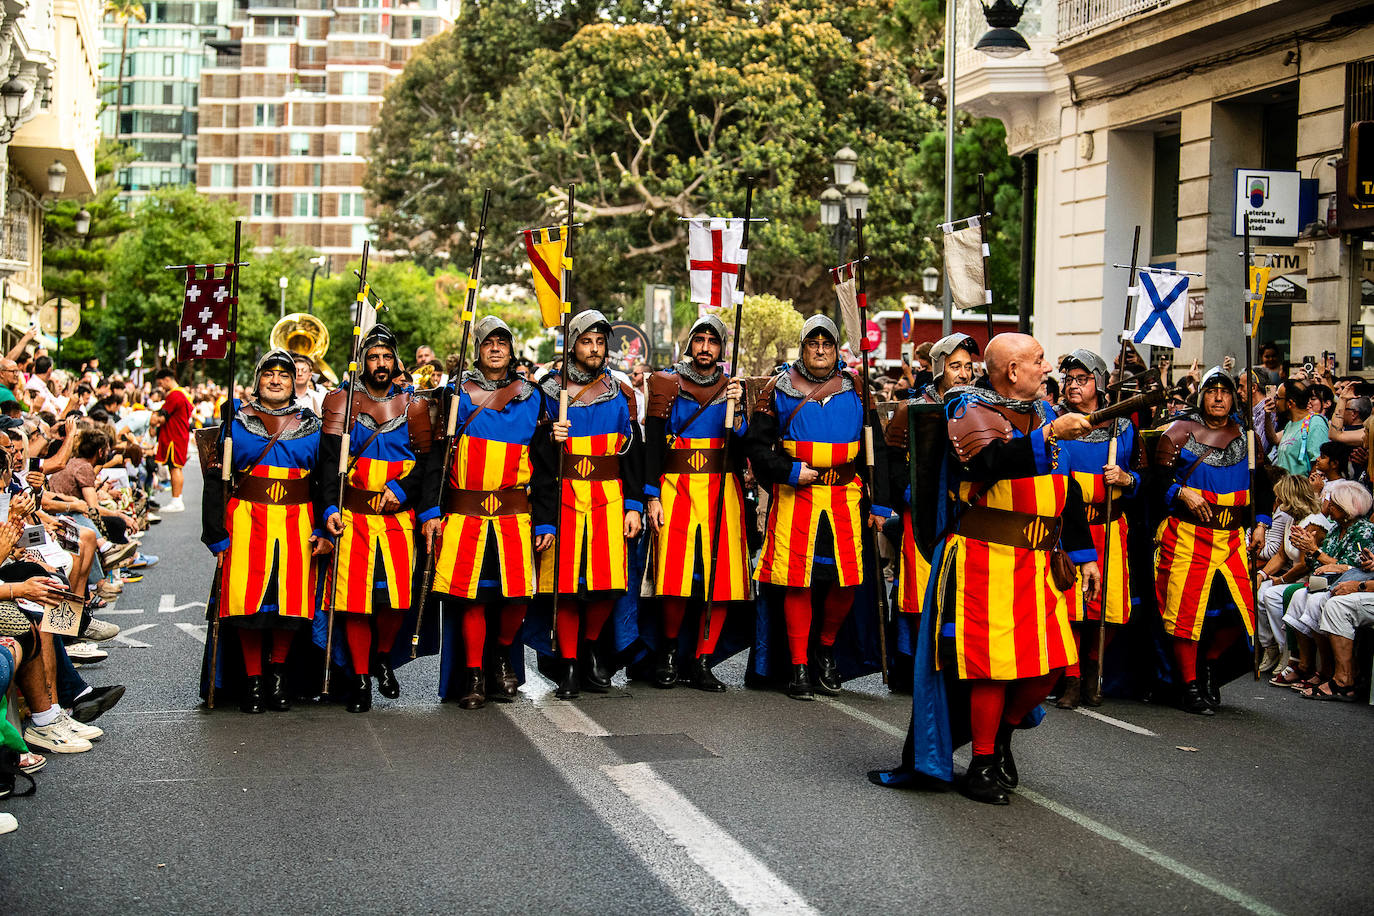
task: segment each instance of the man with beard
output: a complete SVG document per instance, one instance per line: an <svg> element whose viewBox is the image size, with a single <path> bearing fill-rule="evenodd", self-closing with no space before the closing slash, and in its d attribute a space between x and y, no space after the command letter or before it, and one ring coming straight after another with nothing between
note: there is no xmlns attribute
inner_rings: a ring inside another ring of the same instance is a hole
<svg viewBox="0 0 1374 916"><path fill-rule="evenodd" d="M343 626L354 675L349 712L366 712L372 705L371 671L378 676L378 690L387 698L398 698L400 689L390 663L390 654L410 604L415 551L414 528L432 440L432 428L428 401L394 382L401 372L396 338L385 325L376 324L361 343L360 388L354 393L351 416L345 417L349 398L345 386L328 393L323 403L322 464L328 474L338 468L343 431L349 430L349 457L342 505L327 508L328 531L338 538L338 559L333 571L337 579L326 584L326 606L344 614ZM422 523L438 515L438 507L427 508L419 515Z"/></svg>
<svg viewBox="0 0 1374 916"><path fill-rule="evenodd" d="M1064 667L1077 659L1067 616L1068 591L1078 586L1072 567L1077 565L1089 598L1097 593L1099 575L1079 487L1063 461L1060 441L1079 437L1089 430L1088 418L1076 413L1054 418L1038 393L1050 368L1040 344L1028 335L1004 333L989 342L986 358L990 388L958 387L946 394L951 454L949 471L960 505L934 559L939 614L922 614L912 721L899 770L869 773L880 786L908 787L927 777L951 782L953 747L971 738L973 754L962 790L979 802L1004 805L1020 779L1011 752L1011 732L1031 719Z"/></svg>
<svg viewBox="0 0 1374 916"><path fill-rule="evenodd" d="M556 648L562 665L555 697L569 700L580 695L579 654L584 661L582 672L589 690L607 692L611 677L597 641L617 599L628 590L627 541L640 536L643 490L643 446L633 390L605 371L610 324L598 310L587 310L576 315L567 325L571 346L567 377L568 420L551 423L551 433L536 446L536 483L532 490L536 538L543 545L538 580L540 593L554 594L554 572L557 567ZM559 416L560 378L552 371L542 381L545 412L552 417ZM557 535L551 551L544 535ZM560 451L562 476L560 486L553 485L560 471Z"/></svg>
<svg viewBox="0 0 1374 916"><path fill-rule="evenodd" d="M1126 498L1134 495L1140 483L1139 474L1127 468L1138 467L1138 434L1130 419L1123 417L1095 426L1085 436L1061 443L1061 458L1082 490L1099 569L1106 567L1110 577L1094 600L1086 600L1080 590L1070 592L1069 616L1080 660L1066 667L1063 688L1056 705L1067 710L1078 707L1080 700L1090 706L1100 706L1102 700L1098 685L1098 628L1105 609L1107 623L1106 642L1129 620L1132 605L1127 548L1128 523L1124 512ZM1089 415L1105 405L1108 374L1106 361L1094 352L1079 348L1063 359L1060 365L1064 387L1064 402L1058 412ZM1112 528L1110 564L1105 560L1107 526ZM1114 488L1111 518L1106 515L1107 487ZM1112 441L1116 442L1116 463L1108 464Z"/></svg>
<svg viewBox="0 0 1374 916"><path fill-rule="evenodd" d="M460 615L446 615L441 664L441 696L447 699L458 641L452 621L461 620L464 671L458 703L464 709L481 708L488 697L507 702L517 697L518 681L511 664L511 651L534 589L530 504L528 490L532 475L530 444L543 417L543 401L535 387L512 371L512 333L500 317L485 316L474 325L476 368L466 372L460 384L450 383L448 397L459 397L454 444L441 516L424 522L422 531L432 552L437 546L433 592L451 597L461 609ZM497 626L496 646L486 653L489 616ZM438 474L425 503L427 511L438 506ZM553 534L545 533L533 540L535 549L545 551L553 542ZM435 451L441 454L442 440L436 434Z"/></svg>
<svg viewBox="0 0 1374 916"><path fill-rule="evenodd" d="M703 691L720 692L726 687L713 675L709 661L726 618L727 602L749 599L749 573L741 483L742 460L727 470L724 463L725 437L744 433L743 412L736 412L733 429L726 430L726 401L739 402L743 387L718 367L726 331L721 319L708 315L698 320L689 333L686 356L671 369L653 374L648 381L649 402L645 427L647 519L656 536L653 591L662 599L664 640L657 659L653 682L660 688L672 688L679 679L677 651L682 626L690 600L701 604L694 659L684 680ZM715 566L710 608L710 633L706 633L708 565ZM718 543L715 539L715 513L722 500Z"/></svg>
<svg viewBox="0 0 1374 916"><path fill-rule="evenodd" d="M859 463L864 408L852 376L837 366L837 330L830 318L814 314L802 327L799 360L768 382L756 403L745 439L746 452L758 481L772 490L769 524L755 577L759 582L781 587L791 670L787 694L797 700L813 700L811 660L815 659L815 687L830 696L840 693L841 682L834 655L836 636L853 607L856 589L863 581L860 505L862 494ZM812 652L813 597L821 600L822 616L817 648Z"/></svg>
<svg viewBox="0 0 1374 916"><path fill-rule="evenodd" d="M232 425L234 479L226 484L215 462L222 454L207 460L202 503L202 540L220 560L217 613L221 621L233 624L241 646L246 680L240 700L244 713L262 713L266 707L283 712L290 708L284 670L295 629L308 624L314 612L316 576L312 559L330 552L330 540L316 520L323 517L325 475L318 474L321 422L310 409L294 401L294 364L291 353L280 349L269 351L258 363L252 395L246 404L235 399ZM271 667L266 690L263 681L263 635L269 635Z"/></svg>

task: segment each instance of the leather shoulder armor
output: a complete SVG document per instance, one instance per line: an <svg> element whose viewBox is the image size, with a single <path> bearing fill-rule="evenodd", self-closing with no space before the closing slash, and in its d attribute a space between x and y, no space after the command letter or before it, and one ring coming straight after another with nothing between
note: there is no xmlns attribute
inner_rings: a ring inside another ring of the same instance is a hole
<svg viewBox="0 0 1374 916"><path fill-rule="evenodd" d="M295 411L282 414L272 414L261 411L251 404L245 404L240 407L240 415L244 417L251 417L262 424L269 436L276 435L299 424L299 413Z"/></svg>
<svg viewBox="0 0 1374 916"><path fill-rule="evenodd" d="M754 408L755 412L760 412L772 416L776 416L776 411L773 399L773 395L781 378L783 373L779 373L768 380L761 389Z"/></svg>
<svg viewBox="0 0 1374 916"><path fill-rule="evenodd" d="M429 453L434 435L434 423L431 411L431 399L412 392L406 407L407 424L412 450L418 455Z"/></svg>
<svg viewBox="0 0 1374 916"><path fill-rule="evenodd" d="M646 416L666 420L670 415L672 406L680 391L680 377L673 373L660 371L651 374L648 381L648 402L646 408Z"/></svg>
<svg viewBox="0 0 1374 916"><path fill-rule="evenodd" d="M957 417L950 419L948 427L950 440L957 458L962 462L968 462L990 443L1008 441L1013 438L1013 426L1009 419L1001 412L981 403L974 401L967 403Z"/></svg>
<svg viewBox="0 0 1374 916"><path fill-rule="evenodd" d="M615 380L628 403L628 409L631 420L637 421L638 415L637 398L637 394L631 386L622 381ZM611 376L607 376L608 380Z"/></svg>
<svg viewBox="0 0 1374 916"><path fill-rule="evenodd" d="M908 445L909 427L909 403L903 399L898 405L893 415L886 425L884 432L884 441L888 446L905 449Z"/></svg>
<svg viewBox="0 0 1374 916"><path fill-rule="evenodd" d="M324 434L340 436L344 433L345 423L344 413L347 408L347 390L340 388L336 388L326 394L322 401L321 408L322 430Z"/></svg>
<svg viewBox="0 0 1374 916"><path fill-rule="evenodd" d="M1161 468L1170 469L1176 466L1180 453L1188 441L1204 425L1189 419L1181 419L1173 422L1161 432L1156 448L1155 465Z"/></svg>

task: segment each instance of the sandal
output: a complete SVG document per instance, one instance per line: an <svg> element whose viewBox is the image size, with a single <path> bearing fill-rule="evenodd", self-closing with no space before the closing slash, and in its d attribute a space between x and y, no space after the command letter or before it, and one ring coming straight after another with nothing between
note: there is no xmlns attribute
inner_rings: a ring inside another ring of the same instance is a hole
<svg viewBox="0 0 1374 916"><path fill-rule="evenodd" d="M1305 673L1291 665L1289 665L1267 682L1272 686L1279 687L1289 687L1306 679Z"/></svg>
<svg viewBox="0 0 1374 916"><path fill-rule="evenodd" d="M1309 688L1301 692L1301 696L1310 699L1341 702L1356 702L1356 690L1353 684L1344 687L1337 685L1333 679L1325 682L1320 686Z"/></svg>
<svg viewBox="0 0 1374 916"><path fill-rule="evenodd" d="M1318 673L1316 673L1304 680L1289 685L1291 689L1301 692L1310 689L1314 689L1329 680Z"/></svg>
<svg viewBox="0 0 1374 916"><path fill-rule="evenodd" d="M46 758L42 755L30 752L24 754L19 757L19 766L22 771L29 774L35 773L43 769L47 762Z"/></svg>

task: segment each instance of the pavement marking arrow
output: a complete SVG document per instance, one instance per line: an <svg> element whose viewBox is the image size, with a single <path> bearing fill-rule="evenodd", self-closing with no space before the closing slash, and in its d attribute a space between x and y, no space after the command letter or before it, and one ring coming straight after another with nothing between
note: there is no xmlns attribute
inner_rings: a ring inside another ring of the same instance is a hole
<svg viewBox="0 0 1374 916"><path fill-rule="evenodd" d="M176 622L174 626L191 636L201 643L205 643L207 624L196 624L181 622Z"/></svg>
<svg viewBox="0 0 1374 916"><path fill-rule="evenodd" d="M138 640L129 638L135 634L153 628L157 624L145 624L132 627L122 631L119 635L112 637L112 641L118 642L133 648L150 648L151 644Z"/></svg>
<svg viewBox="0 0 1374 916"><path fill-rule="evenodd" d="M175 599L175 594L164 594L160 597L158 613L175 613L182 610L195 607L205 608L207 603L194 601L178 605L174 603Z"/></svg>

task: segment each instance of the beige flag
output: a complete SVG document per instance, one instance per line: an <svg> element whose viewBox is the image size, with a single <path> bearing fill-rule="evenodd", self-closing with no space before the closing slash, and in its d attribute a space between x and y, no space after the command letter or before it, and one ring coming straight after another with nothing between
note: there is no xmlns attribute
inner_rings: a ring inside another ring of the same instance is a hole
<svg viewBox="0 0 1374 916"><path fill-rule="evenodd" d="M945 234L945 269L953 304L958 308L970 310L990 304L991 294L984 284L984 255L981 231L978 219L974 218L967 226L954 231L947 226Z"/></svg>

